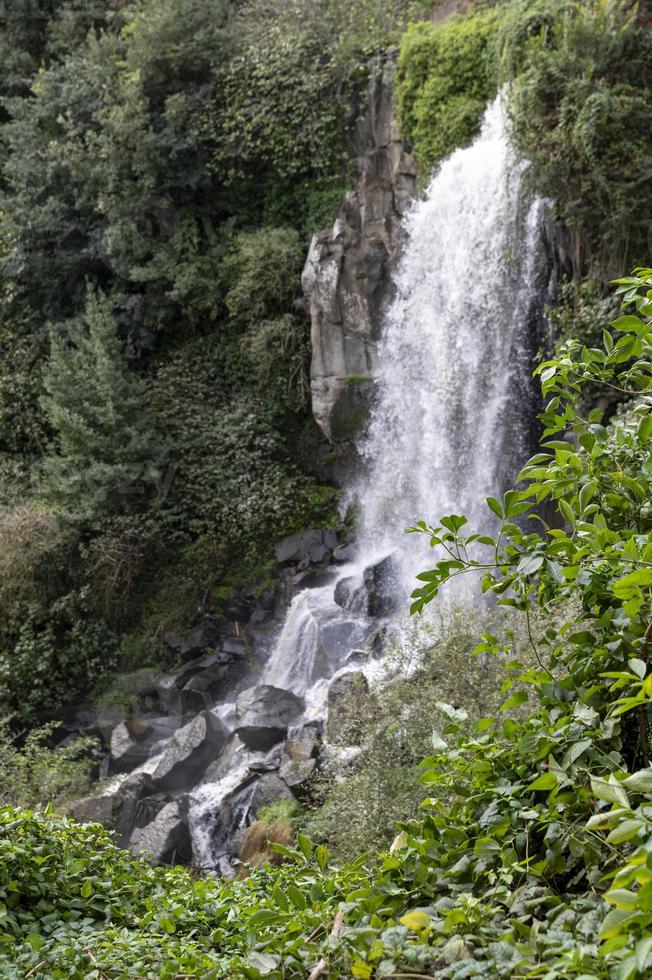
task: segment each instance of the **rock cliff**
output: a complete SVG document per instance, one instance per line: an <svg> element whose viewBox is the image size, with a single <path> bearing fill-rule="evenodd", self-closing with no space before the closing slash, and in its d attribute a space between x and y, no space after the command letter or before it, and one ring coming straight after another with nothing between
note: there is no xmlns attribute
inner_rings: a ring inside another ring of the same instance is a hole
<svg viewBox="0 0 652 980"><path fill-rule="evenodd" d="M313 351L311 373L312 408L315 419L327 438L335 444L347 443L360 434L367 419L372 398L376 340L390 284L389 272L397 255L401 237L401 219L410 204L417 176L415 159L402 143L396 118L393 80L396 58L391 54L370 61L366 108L351 134L351 149L358 162L355 186L348 194L333 228L314 235L303 275L303 287L310 306Z"/></svg>

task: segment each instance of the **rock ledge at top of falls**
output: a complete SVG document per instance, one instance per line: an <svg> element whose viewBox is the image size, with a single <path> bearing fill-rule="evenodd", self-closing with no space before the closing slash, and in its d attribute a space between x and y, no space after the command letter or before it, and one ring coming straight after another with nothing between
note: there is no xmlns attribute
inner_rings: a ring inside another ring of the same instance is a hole
<svg viewBox="0 0 652 980"><path fill-rule="evenodd" d="M417 174L416 161L402 143L396 118L394 84L395 54L376 57L370 62L366 110L354 129L349 142L357 161L357 176L354 189L348 194L333 228L314 235L301 281L310 306L313 353L311 371L312 410L316 422L330 441L343 444L352 440L362 431L371 407L376 342L382 310L390 287L389 273L398 253L402 232L401 221L412 200Z"/></svg>

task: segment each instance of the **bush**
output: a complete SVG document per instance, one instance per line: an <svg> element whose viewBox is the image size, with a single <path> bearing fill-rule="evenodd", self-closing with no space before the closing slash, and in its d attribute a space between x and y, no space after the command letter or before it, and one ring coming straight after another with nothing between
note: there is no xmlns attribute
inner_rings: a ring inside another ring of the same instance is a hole
<svg viewBox="0 0 652 980"><path fill-rule="evenodd" d="M75 797L79 797L90 790L89 770L90 766L88 755L94 743L92 739L80 739L56 749L48 748L48 744L57 727L55 723L33 730L27 736L23 745L19 744L7 725L0 723L0 770L2 777L0 788L0 806L10 805L27 807L52 805L59 806Z"/></svg>
<svg viewBox="0 0 652 980"><path fill-rule="evenodd" d="M497 12L489 10L466 17L456 17L441 23L422 22L411 25L402 37L398 67L398 109L403 135L412 142L422 169L426 174L455 149L468 144L476 136L487 102L495 95L497 88L495 41L499 20Z"/></svg>
<svg viewBox="0 0 652 980"><path fill-rule="evenodd" d="M647 254L652 187L648 176L652 139L648 122L652 108L652 34L636 17L636 6L622 0L606 4L600 0L536 0L513 0L503 22L500 41L503 78L510 80L510 101L514 140L524 155L532 161L534 182L540 194L554 198L559 212L570 227L575 241L575 273L581 275L588 266L599 279L631 260L643 261Z"/></svg>
<svg viewBox="0 0 652 980"><path fill-rule="evenodd" d="M84 593L74 592L57 599L49 605L34 606L24 618L13 624L13 629L5 639L0 654L0 702L17 721L31 725L60 716L61 711L106 684L119 665L118 642L114 634L102 620L95 618Z"/></svg>
<svg viewBox="0 0 652 980"><path fill-rule="evenodd" d="M222 275L225 286L225 304L232 321L236 324L250 326L260 321L284 314L301 292L300 275L305 256L301 240L295 229L279 227L239 233L228 248L223 264Z"/></svg>
<svg viewBox="0 0 652 980"><path fill-rule="evenodd" d="M54 515L46 508L31 500L0 512L0 634L8 623L15 619L26 605L54 598L59 588L65 583L70 571L71 551L75 544L75 538L70 532L62 528Z"/></svg>
<svg viewBox="0 0 652 980"><path fill-rule="evenodd" d="M469 731L478 719L497 710L501 700L500 690L504 675L505 657L472 657L478 632L494 620L493 629L507 634L524 662L532 658L527 649L527 638L513 635L503 620L465 606L447 608L412 630L403 645L388 653L396 679L371 694L362 719L361 751L349 766L343 767L337 756L315 784L313 790L314 803L306 824L312 836L325 841L337 861L347 861L362 853L377 854L387 849L396 835L397 825L417 818L420 805L431 790L419 782L421 760L432 752L430 725L424 722L438 702L446 702L467 712Z"/></svg>

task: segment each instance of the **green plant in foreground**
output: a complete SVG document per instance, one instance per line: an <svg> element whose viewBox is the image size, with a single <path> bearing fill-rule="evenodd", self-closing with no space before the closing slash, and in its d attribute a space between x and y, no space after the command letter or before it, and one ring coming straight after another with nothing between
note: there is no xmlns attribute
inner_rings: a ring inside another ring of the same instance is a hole
<svg viewBox="0 0 652 980"><path fill-rule="evenodd" d="M625 310L603 333L604 348L588 348L571 339L555 357L536 368L547 404L541 418L545 427L541 449L519 475L526 489L507 491L502 502L490 497L487 504L501 523L497 537L464 534L466 518L452 514L436 527L420 524L411 530L424 533L447 554L431 570L420 575L423 585L415 591L413 610L420 611L450 579L476 571L482 574L482 589L529 616L533 603L547 609L572 598L578 605L577 620L547 630L543 644L535 650L540 667L524 674L518 661L511 665L512 677L532 687L539 707L534 716L523 722L487 718L479 723L476 739L451 749L439 735L424 777L440 789L445 780L459 800L446 812L435 800L417 839L440 835L436 864L477 897L491 891L494 911L504 903L505 923L530 946L529 961L542 940L540 922L513 919L514 908L550 908L563 922L567 941L586 915L594 927L583 927L588 946L556 951L548 976L571 976L571 965L593 976L587 967L597 953L610 965L608 976L647 976L652 966L652 851L650 739L652 612L652 413L652 269L637 269L633 276L617 281ZM605 429L599 409L583 416L578 408L584 388L595 381L629 398L627 416ZM548 500L561 513L565 527L527 531L526 518L541 524L540 506ZM485 634L480 650L495 649L495 637ZM451 712L446 731L455 734L458 718ZM527 695L518 693L504 703L503 710ZM603 900L613 907L605 917ZM574 906L574 923L567 917Z"/></svg>
<svg viewBox="0 0 652 980"><path fill-rule="evenodd" d="M652 635L652 524L650 507L652 468L652 269L640 269L618 284L627 311L604 332L604 347L587 348L572 340L537 369L547 399L541 451L522 470L524 487L487 502L500 523L496 536L465 534L466 518L449 514L438 526L416 525L444 555L420 579L413 610L421 610L451 578L477 572L485 590L529 620L535 603L544 615L560 606L568 620L559 626L552 614L542 640L533 643L534 669L512 658L502 690L508 696L494 716L479 719L470 735L466 711L440 702L441 730L432 735L433 755L424 763L422 779L429 792L422 819L405 823L377 872L371 873L360 860L332 868L328 851L298 834L296 847L272 846L288 863L277 869L254 870L244 881L196 881L183 869L157 869L115 847L104 830L22 810L0 808L0 973L8 978L236 978L356 977L527 978L534 980L631 980L649 977L652 970L652 776L648 724L652 685L649 663ZM628 412L606 429L597 414L577 411L584 387L597 381L617 388L628 397ZM540 527L543 503L561 512L565 527ZM477 650L485 654L508 652L487 632ZM529 699L533 711L507 718L506 712Z"/></svg>

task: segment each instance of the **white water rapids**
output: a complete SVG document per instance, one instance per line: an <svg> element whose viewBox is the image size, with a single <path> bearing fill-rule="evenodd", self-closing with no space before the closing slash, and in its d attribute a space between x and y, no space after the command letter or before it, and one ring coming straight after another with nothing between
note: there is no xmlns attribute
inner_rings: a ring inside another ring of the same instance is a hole
<svg viewBox="0 0 652 980"><path fill-rule="evenodd" d="M363 476L349 493L358 503L361 524L355 562L339 570L339 581L362 582L364 571L386 555L393 555L394 590L402 605L394 614L395 623L407 608L416 572L427 568L433 556L426 542L402 532L420 518L432 522L446 513L466 514L474 530L487 532L492 526L484 498L501 493L527 455L531 438L531 371L545 288L546 264L543 251L542 202L531 200L524 187L525 164L515 157L508 143L504 110L499 98L486 112L480 135L470 147L456 151L436 172L422 198L414 204L405 221L405 241L378 347L375 408L362 444ZM328 680L352 664L378 684L389 665L362 652L377 628L357 600L336 604L333 583L299 593L291 605L261 680L305 697L306 720L325 718ZM190 818L197 860L206 865L214 827L210 815L235 785L228 776L217 783L202 786L191 795Z"/></svg>

